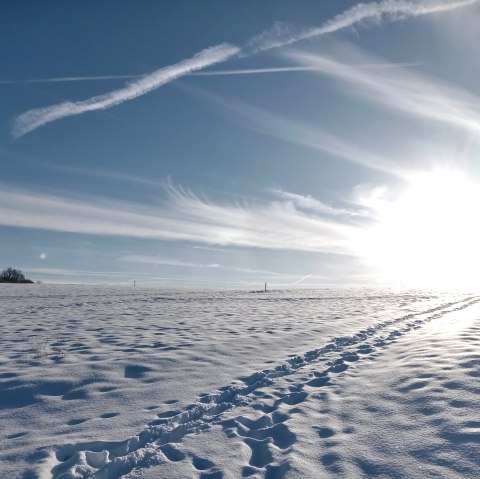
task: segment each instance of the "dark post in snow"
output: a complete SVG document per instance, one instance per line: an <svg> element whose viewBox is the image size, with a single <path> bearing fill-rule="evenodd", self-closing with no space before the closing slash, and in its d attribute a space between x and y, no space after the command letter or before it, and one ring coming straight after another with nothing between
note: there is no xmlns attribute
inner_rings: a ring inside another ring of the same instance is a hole
<svg viewBox="0 0 480 479"><path fill-rule="evenodd" d="M267 282L265 282L264 291L265 292L267 292Z"/></svg>
<svg viewBox="0 0 480 479"><path fill-rule="evenodd" d="M133 282L134 288L136 285L136 280L134 280Z"/></svg>

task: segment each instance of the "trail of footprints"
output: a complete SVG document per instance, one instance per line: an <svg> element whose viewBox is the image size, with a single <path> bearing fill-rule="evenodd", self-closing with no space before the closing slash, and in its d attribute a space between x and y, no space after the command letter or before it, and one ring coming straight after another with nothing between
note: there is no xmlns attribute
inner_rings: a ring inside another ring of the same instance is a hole
<svg viewBox="0 0 480 479"><path fill-rule="evenodd" d="M350 366L363 358L374 358L378 350L387 346L405 334L427 322L449 313L466 308L480 301L479 297L471 297L461 301L447 304L425 311L386 321L360 331L353 336L335 338L324 347L291 358L285 363L241 379L242 383L224 387L216 394L200 396L199 401L183 411L172 410L158 414L158 418L137 436L121 442L99 442L61 446L56 453L57 465L50 471L52 479L77 478L113 479L145 468L172 462L189 461L202 479L222 479L225 473L210 459L187 454L181 450L181 443L185 436L206 431L219 425L227 438L237 437L248 446L251 452L248 464L243 467L242 477L273 479L282 479L290 468L287 455L296 441L296 435L288 428L288 420L292 415L301 411L301 404L308 399L321 399L320 388L327 387L333 376L345 372ZM334 435L334 431L327 427L318 427L319 439L326 441ZM335 462L335 458L327 454L321 459L325 466Z"/></svg>

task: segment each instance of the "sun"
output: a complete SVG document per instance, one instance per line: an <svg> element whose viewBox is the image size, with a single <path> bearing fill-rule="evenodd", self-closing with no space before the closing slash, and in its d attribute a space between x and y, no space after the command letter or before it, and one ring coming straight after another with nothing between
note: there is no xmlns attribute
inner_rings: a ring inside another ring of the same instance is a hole
<svg viewBox="0 0 480 479"><path fill-rule="evenodd" d="M410 286L457 289L480 289L480 217L478 210L480 203L480 187L462 171L443 169L411 176L405 191L393 201L384 201L377 208L375 225L368 231L363 243L364 252L369 260L379 272L385 281Z"/></svg>

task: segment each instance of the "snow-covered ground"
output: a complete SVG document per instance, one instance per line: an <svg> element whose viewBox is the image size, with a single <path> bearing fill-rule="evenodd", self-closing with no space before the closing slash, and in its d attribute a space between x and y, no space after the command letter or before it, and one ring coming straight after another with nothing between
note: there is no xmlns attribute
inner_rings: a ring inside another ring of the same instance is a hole
<svg viewBox="0 0 480 479"><path fill-rule="evenodd" d="M265 294L235 291L195 292L126 287L31 285L0 285L0 477L11 478L190 478L364 478L476 478L480 477L480 295L362 289L275 291Z"/></svg>

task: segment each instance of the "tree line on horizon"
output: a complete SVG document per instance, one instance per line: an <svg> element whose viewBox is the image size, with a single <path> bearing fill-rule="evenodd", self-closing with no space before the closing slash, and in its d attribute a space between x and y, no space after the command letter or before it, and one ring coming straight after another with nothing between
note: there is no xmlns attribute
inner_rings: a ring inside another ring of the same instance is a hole
<svg viewBox="0 0 480 479"><path fill-rule="evenodd" d="M5 268L0 274L0 283L33 283L33 281L25 277L21 270L10 267Z"/></svg>

